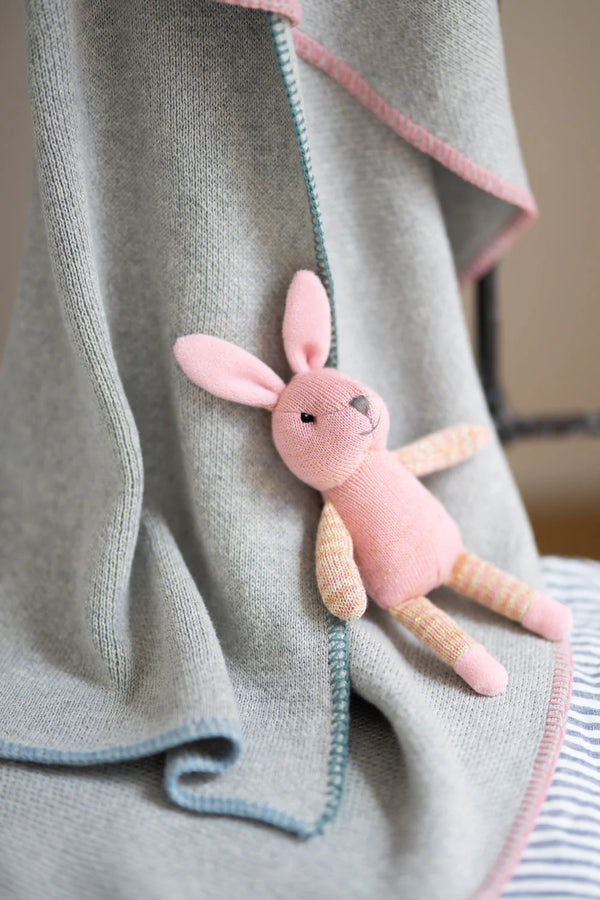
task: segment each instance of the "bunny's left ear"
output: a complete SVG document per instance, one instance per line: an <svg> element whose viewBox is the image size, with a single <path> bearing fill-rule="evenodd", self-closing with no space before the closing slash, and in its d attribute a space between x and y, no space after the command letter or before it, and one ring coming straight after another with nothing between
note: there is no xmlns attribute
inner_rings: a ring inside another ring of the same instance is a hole
<svg viewBox="0 0 600 900"><path fill-rule="evenodd" d="M174 347L174 355L181 368L191 381L218 397L247 405L260 407L273 410L285 386L280 377L267 365L248 352L222 339L202 334L192 334L178 339Z"/></svg>
<svg viewBox="0 0 600 900"><path fill-rule="evenodd" d="M283 325L283 337L285 352L292 371L297 374L323 368L329 353L331 337L331 314L328 296L318 276L313 271L301 270L296 273L288 290Z"/></svg>

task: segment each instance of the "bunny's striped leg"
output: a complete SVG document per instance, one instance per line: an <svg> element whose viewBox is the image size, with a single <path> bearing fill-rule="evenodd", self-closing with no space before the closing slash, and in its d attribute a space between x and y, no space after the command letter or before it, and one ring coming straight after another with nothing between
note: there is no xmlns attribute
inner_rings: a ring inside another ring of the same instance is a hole
<svg viewBox="0 0 600 900"><path fill-rule="evenodd" d="M460 555L446 584L457 591L489 608L507 618L518 622L529 630L550 640L557 641L566 638L571 628L572 618L570 610L551 598L526 585L521 581L479 558L473 553L465 552Z"/></svg>
<svg viewBox="0 0 600 900"><path fill-rule="evenodd" d="M427 597L419 597L387 609L391 614L425 646L431 650L437 657L450 666L478 693L490 696L502 693L506 687L507 675L505 670L485 649L482 645L477 643L445 613L429 601Z"/></svg>

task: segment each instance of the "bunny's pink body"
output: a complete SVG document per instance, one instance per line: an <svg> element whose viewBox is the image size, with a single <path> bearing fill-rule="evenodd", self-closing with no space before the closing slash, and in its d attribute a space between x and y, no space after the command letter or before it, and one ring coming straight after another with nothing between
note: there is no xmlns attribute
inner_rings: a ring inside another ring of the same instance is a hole
<svg viewBox="0 0 600 900"><path fill-rule="evenodd" d="M457 526L436 498L385 448L390 422L387 407L379 395L351 377L332 369L320 368L296 375L283 390L273 411L273 436L276 447L289 468L301 479L322 492L325 501L332 502L352 538L355 559L367 593L381 606L387 608L425 594L445 581L462 549L462 541Z"/></svg>
<svg viewBox="0 0 600 900"><path fill-rule="evenodd" d="M355 559L368 595L383 608L393 607L404 601L424 595L448 579L455 563L463 549L461 536L457 526L436 498L387 450L371 451L357 471L341 485L323 493L324 499L332 502L353 539Z"/></svg>

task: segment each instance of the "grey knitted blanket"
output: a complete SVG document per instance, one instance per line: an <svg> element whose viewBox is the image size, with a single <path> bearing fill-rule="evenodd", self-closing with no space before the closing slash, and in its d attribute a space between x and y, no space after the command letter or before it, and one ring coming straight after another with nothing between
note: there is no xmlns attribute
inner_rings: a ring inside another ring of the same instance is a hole
<svg viewBox="0 0 600 900"><path fill-rule="evenodd" d="M338 364L384 396L392 416L391 447L456 422L489 423L461 311L458 282L486 270L534 213L510 115L495 2L306 2L297 28L298 4L287 0L228 4L206 0L28 0L28 51L36 172L20 292L0 379L0 736L6 889L16 896L105 897L389 896L463 898L477 891L492 871L507 879L548 785L570 694L568 648L554 646L446 591L434 598L508 668L509 690L493 700L475 695L377 608L348 628L327 616L316 587L313 552L320 497L289 474L272 446L268 413L222 402L189 384L172 359L172 345L179 334L206 332L242 345L287 379L281 332L285 290L296 269L315 269L335 296ZM498 442L463 465L427 480L460 525L467 547L534 585L539 582L538 560L526 518Z"/></svg>

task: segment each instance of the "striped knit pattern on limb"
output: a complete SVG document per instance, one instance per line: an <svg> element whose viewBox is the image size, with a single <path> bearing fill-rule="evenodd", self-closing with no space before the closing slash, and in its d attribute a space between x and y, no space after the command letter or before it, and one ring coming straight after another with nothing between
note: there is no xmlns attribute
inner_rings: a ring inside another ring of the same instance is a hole
<svg viewBox="0 0 600 900"><path fill-rule="evenodd" d="M433 652L437 657L450 666L454 667L460 656L476 642L443 611L435 606L427 597L422 596L388 609L390 613L425 646Z"/></svg>
<svg viewBox="0 0 600 900"><path fill-rule="evenodd" d="M396 458L410 471L418 477L458 464L471 456L490 441L490 431L486 426L461 424L435 433L395 451Z"/></svg>
<svg viewBox="0 0 600 900"><path fill-rule="evenodd" d="M352 538L332 503L326 502L322 512L317 533L316 554L316 569L318 586L324 604L331 613L342 620L350 621L362 617L367 605L367 597L360 574L354 560Z"/></svg>
<svg viewBox="0 0 600 900"><path fill-rule="evenodd" d="M522 622L533 601L541 595L534 589L489 563L482 560L474 554L467 551L460 555L446 583L455 590L485 606L497 613L513 621Z"/></svg>

